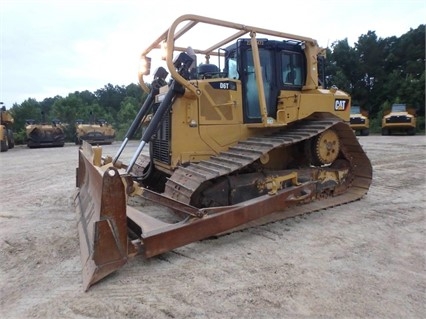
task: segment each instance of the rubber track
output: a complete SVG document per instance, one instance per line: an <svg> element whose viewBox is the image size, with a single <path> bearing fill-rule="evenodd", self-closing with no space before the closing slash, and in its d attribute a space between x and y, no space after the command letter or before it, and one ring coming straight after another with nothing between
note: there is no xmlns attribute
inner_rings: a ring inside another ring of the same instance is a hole
<svg viewBox="0 0 426 319"><path fill-rule="evenodd" d="M252 137L238 143L226 151L199 163L193 163L185 167L178 168L168 180L165 186L165 195L178 201L189 204L192 195L203 182L232 173L250 164L259 159L261 155L265 154L276 148L289 146L304 141L322 133L329 128L333 128L339 136L341 151L350 163L353 179L347 192L335 197L330 197L296 207L295 215L301 214L339 205L360 199L368 192L372 178L372 168L369 160L350 126L337 119L332 118L317 120L305 120L288 128L279 131L271 135L260 137ZM279 216L270 216L269 221L280 219ZM255 224L264 224L263 220Z"/></svg>

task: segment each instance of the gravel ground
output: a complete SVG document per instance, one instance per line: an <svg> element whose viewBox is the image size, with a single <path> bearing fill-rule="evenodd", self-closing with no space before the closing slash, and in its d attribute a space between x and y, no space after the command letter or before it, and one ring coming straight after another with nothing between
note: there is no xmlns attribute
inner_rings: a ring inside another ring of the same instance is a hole
<svg viewBox="0 0 426 319"><path fill-rule="evenodd" d="M408 136L370 136L358 138L373 165L373 182L368 194L360 201L326 210L237 232L217 238L196 242L149 260L137 256L118 271L94 286L87 292L83 292L76 218L72 198L75 188L75 171L78 155L77 147L70 143L61 148L30 149L20 145L0 155L1 172L0 195L0 318L267 318L426 318L426 259L425 248L426 140L424 135ZM120 143L104 146L104 154L114 155ZM130 158L137 142L131 142L122 159Z"/></svg>

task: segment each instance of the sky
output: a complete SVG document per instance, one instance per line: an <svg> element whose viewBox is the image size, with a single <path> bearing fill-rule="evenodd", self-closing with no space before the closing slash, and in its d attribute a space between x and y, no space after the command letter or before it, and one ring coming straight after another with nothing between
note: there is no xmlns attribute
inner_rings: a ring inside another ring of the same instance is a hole
<svg viewBox="0 0 426 319"><path fill-rule="evenodd" d="M378 38L400 36L426 22L426 0L307 0L297 1L263 0L256 2L237 0L194 1L162 0L158 1L138 0L72 0L0 0L0 100L8 109L30 98L40 101L57 95L65 97L70 93L87 90L94 92L108 84L123 86L138 82L137 76L140 54L172 24L175 19L184 14L193 14L300 35L316 39L321 47L326 47L337 41L347 39L350 46L354 46L360 36L374 30Z"/></svg>

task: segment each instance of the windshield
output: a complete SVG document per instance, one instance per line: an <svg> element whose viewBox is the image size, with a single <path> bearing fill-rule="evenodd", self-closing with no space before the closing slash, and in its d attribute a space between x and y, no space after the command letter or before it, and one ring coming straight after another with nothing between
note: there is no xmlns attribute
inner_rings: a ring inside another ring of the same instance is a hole
<svg viewBox="0 0 426 319"><path fill-rule="evenodd" d="M406 110L406 105L404 104L394 104L392 107L392 112L405 112Z"/></svg>
<svg viewBox="0 0 426 319"><path fill-rule="evenodd" d="M350 113L353 114L359 114L360 112L360 106L352 106L351 109Z"/></svg>

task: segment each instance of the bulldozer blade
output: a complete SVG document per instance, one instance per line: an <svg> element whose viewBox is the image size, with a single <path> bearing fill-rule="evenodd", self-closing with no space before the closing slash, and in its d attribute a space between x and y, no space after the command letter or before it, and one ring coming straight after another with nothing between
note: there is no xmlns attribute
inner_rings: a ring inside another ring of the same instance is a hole
<svg viewBox="0 0 426 319"><path fill-rule="evenodd" d="M78 228L83 269L83 287L85 291L92 285L123 266L127 262L128 250L126 216L126 199L124 185L117 170L112 167L103 170L93 164L94 156L90 153L91 148L86 146L89 150L87 155L81 148L79 152L79 166L77 170L77 192L75 198L75 203L78 221Z"/></svg>
<svg viewBox="0 0 426 319"><path fill-rule="evenodd" d="M296 215L288 208L296 205L302 201L307 202L311 202L316 194L315 189L316 185L312 182L307 182L297 186L293 186L278 192L274 195L267 194L232 206L212 207L198 210L205 213L201 218L194 218L180 223L170 224L166 226L160 224L157 228L154 227L142 234L143 252L145 258L149 258L172 250L190 243L225 233L230 230L269 215L277 211L282 211L281 215L281 219L292 217ZM147 218L140 214L141 221Z"/></svg>
<svg viewBox="0 0 426 319"><path fill-rule="evenodd" d="M200 209L174 200L146 189L138 196L154 202L158 205L171 209L180 216L187 216L178 223L167 223L153 217L127 204L126 188L118 170L111 165L100 166L99 160L101 147L93 147L84 141L83 146L79 151L79 166L77 170L77 191L75 199L75 204L77 213L81 255L81 259L83 267L83 287L86 292L94 284L123 266L129 258L137 254L142 254L146 259L193 242L213 236L255 220L272 213L296 205L301 201L311 202L315 194L315 183L309 182L278 191L276 195L264 195L234 206L214 207ZM129 240L128 225L128 219L141 228L140 240L133 241ZM287 210L286 217L292 216L292 210Z"/></svg>

